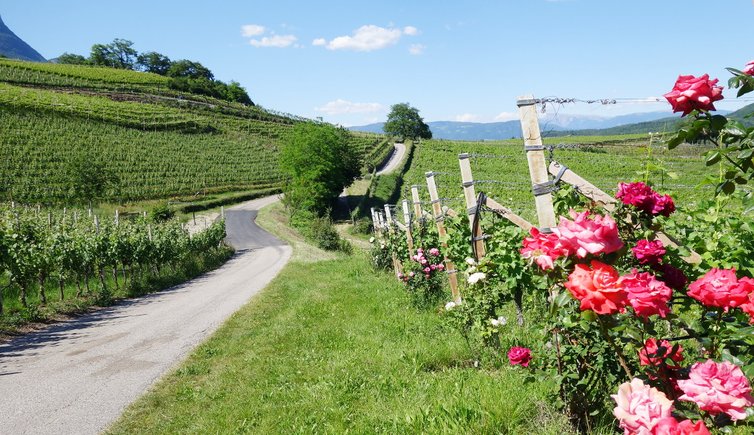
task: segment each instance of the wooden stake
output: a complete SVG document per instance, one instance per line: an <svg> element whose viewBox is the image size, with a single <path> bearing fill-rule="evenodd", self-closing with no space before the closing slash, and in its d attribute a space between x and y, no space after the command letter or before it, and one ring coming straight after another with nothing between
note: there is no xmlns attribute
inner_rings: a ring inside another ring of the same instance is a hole
<svg viewBox="0 0 754 435"><path fill-rule="evenodd" d="M423 212L421 206L421 202L419 194L419 185L412 185L411 188L412 199L414 208L414 214L416 219L418 220L423 218Z"/></svg>
<svg viewBox="0 0 754 435"><path fill-rule="evenodd" d="M390 207L387 203L384 207L387 225L387 229L389 234L393 234L395 230L393 223L393 219ZM394 271L398 278L403 272L402 265L397 257L394 251L391 253L393 263Z"/></svg>
<svg viewBox="0 0 754 435"><path fill-rule="evenodd" d="M433 172L426 172L427 186L429 191L432 207L434 217L440 240L444 239L447 233L443 221L444 218L435 181ZM460 303L461 297L458 287L455 264L448 258L446 253L447 249L447 242L442 242L444 261L450 284L453 299L456 303Z"/></svg>
<svg viewBox="0 0 754 435"><path fill-rule="evenodd" d="M404 219L405 227L409 256L413 255L414 246L413 245L412 226L410 212L409 201L405 199L402 202L403 215Z"/></svg>
<svg viewBox="0 0 754 435"><path fill-rule="evenodd" d="M539 225L543 231L547 231L552 227L556 226L556 222L552 200L551 187L546 165L544 151L536 108L536 101L532 95L520 97L517 102L519 113L532 186L534 193Z"/></svg>
<svg viewBox="0 0 754 435"><path fill-rule="evenodd" d="M462 183L469 222L472 235L472 241L476 255L477 262L486 255L485 247L481 225L474 226L474 217L476 213L477 203L477 198L474 185L468 153L463 153L458 156L462 179Z"/></svg>
<svg viewBox="0 0 754 435"><path fill-rule="evenodd" d="M119 224L119 212L117 208L115 210L115 225L118 226Z"/></svg>
<svg viewBox="0 0 754 435"><path fill-rule="evenodd" d="M486 198L485 204L492 210L513 223L524 230L528 233L534 225L529 222L523 218L519 216L513 212L508 208L501 205L491 198Z"/></svg>

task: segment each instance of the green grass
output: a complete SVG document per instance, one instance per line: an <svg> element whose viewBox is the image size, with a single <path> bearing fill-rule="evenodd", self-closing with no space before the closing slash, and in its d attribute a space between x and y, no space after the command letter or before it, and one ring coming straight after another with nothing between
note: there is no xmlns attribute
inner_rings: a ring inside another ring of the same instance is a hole
<svg viewBox="0 0 754 435"><path fill-rule="evenodd" d="M484 370L473 368L466 345L458 334L444 329L436 312L418 312L411 307L402 287L387 274L372 272L364 254L307 264L291 262L271 284L190 355L188 359L127 410L121 419L109 429L110 433L511 433L563 434L571 432L564 418L546 404L550 384L524 384L522 372L514 369Z"/></svg>

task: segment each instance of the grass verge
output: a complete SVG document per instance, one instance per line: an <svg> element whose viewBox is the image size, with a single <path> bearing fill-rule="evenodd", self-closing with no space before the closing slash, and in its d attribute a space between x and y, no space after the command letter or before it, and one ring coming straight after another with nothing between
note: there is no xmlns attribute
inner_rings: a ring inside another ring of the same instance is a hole
<svg viewBox="0 0 754 435"><path fill-rule="evenodd" d="M509 368L490 371L474 368L465 343L457 333L447 330L435 312L419 312L411 307L402 287L386 273L373 273L364 254L306 263L293 260L261 294L239 311L179 367L158 383L151 391L127 409L122 418L109 428L108 433L421 433L519 433L562 434L571 431L565 418L546 405L550 384L524 384L521 371Z"/></svg>

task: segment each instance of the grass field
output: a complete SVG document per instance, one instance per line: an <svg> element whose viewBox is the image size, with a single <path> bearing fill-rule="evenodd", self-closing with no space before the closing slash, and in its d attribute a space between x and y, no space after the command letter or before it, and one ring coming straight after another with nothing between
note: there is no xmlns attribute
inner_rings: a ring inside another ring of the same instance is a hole
<svg viewBox="0 0 754 435"><path fill-rule="evenodd" d="M566 418L547 404L551 386L545 383L524 384L523 372L512 368L476 369L466 344L458 333L445 328L436 312L411 309L404 289L386 273L372 271L364 253L350 257L340 256L315 262L292 261L264 291L243 308L175 370L127 410L121 419L109 429L109 433L505 433L571 434ZM259 217L269 226L274 213Z"/></svg>

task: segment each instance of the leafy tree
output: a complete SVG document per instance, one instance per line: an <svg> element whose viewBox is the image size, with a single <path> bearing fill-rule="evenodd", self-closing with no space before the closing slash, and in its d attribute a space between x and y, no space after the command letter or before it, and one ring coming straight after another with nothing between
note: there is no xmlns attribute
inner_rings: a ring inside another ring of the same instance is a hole
<svg viewBox="0 0 754 435"><path fill-rule="evenodd" d="M167 73L172 64L171 60L166 56L156 52L153 51L144 53L138 55L136 63L140 70L147 72L155 73L161 75L167 75Z"/></svg>
<svg viewBox="0 0 754 435"><path fill-rule="evenodd" d="M348 144L348 132L326 124L300 123L294 127L289 140L282 147L280 157L281 169L289 177L284 201L294 218L298 211L309 212L304 214L326 215L330 206L342 191L360 172L359 157Z"/></svg>
<svg viewBox="0 0 754 435"><path fill-rule="evenodd" d="M411 106L407 103L400 103L392 106L386 123L383 128L385 133L399 138L408 139L416 139L418 138L429 139L433 137L428 125L424 122L417 109Z"/></svg>
<svg viewBox="0 0 754 435"><path fill-rule="evenodd" d="M57 63L63 64L82 65L88 65L90 64L89 60L85 57L81 55L69 53L66 52L57 58Z"/></svg>
<svg viewBox="0 0 754 435"><path fill-rule="evenodd" d="M239 83L235 81L231 81L230 83L224 84L224 99L235 102L241 103L247 105L253 106L254 104L248 95L245 89Z"/></svg>
<svg viewBox="0 0 754 435"><path fill-rule="evenodd" d="M116 38L109 44L93 44L89 60L93 65L111 67L121 69L133 69L138 55L137 51L132 48L133 42L127 40Z"/></svg>
<svg viewBox="0 0 754 435"><path fill-rule="evenodd" d="M214 79L213 73L207 68L200 63L184 59L172 63L167 71L167 76L172 77L182 77L194 79L205 79L211 81Z"/></svg>
<svg viewBox="0 0 754 435"><path fill-rule="evenodd" d="M118 184L118 178L104 167L104 165L86 154L71 162L69 171L71 178L71 185L70 189L72 199L81 204L89 204L89 207L94 202L106 196L107 189L117 188Z"/></svg>

